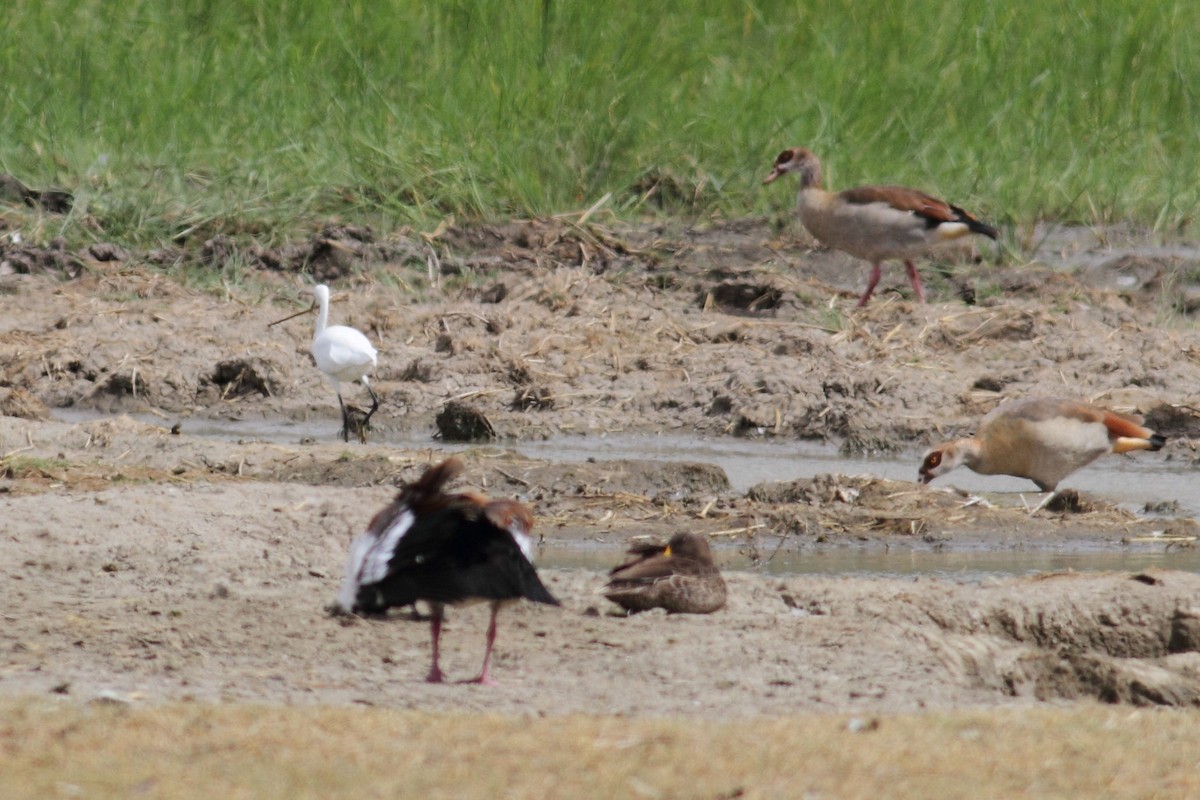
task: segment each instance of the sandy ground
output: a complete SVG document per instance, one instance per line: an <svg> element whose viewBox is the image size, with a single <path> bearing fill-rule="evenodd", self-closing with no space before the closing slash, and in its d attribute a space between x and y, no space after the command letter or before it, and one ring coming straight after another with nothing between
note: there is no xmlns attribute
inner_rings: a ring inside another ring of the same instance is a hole
<svg viewBox="0 0 1200 800"><path fill-rule="evenodd" d="M866 311L851 310L867 268L763 220L692 229L580 227L561 221L442 231L436 237L376 241L367 232L332 229L275 252L209 241L195 251L138 254L7 249L0 261L0 509L0 566L7 589L0 635L0 692L18 694L345 704L523 713L697 714L720 718L760 713L1012 706L1083 699L1195 706L1200 693L1200 577L1185 572L1066 574L961 584L945 581L776 576L754 569L729 572L729 606L711 617L619 616L594 592L604 579L600 569L542 570L562 609L517 605L502 613L494 688L422 683L429 655L428 625L397 614L385 621L337 621L323 612L338 584L347 542L395 490L444 453L437 418L451 400L486 419L498 439L467 451L464 484L531 503L545 545L619 556L628 538L686 528L713 535L721 559L754 562L765 550L834 547L1113 547L1154 534L1185 548L1197 535L1196 520L1170 514L1142 518L1085 492L1078 510L1029 516L1012 501L986 505L945 487L826 474L738 493L715 466L628 461L569 464L519 458L504 442L617 432L674 432L834 442L849 453L911 454L940 437L965 433L1002 398L1036 392L1073 395L1146 415L1172 442L1152 458L1194 471L1200 336L1192 317L1196 257L1122 232L1048 234L1036 260L979 260L967 252L923 269L933 302L921 307L888 290ZM266 326L299 307L312 275L335 282L334 320L364 329L382 352L374 385L384 401L367 445L339 442L335 398L306 355L312 318ZM171 433L176 422L204 420L308 421L314 436L270 442ZM473 676L482 653L486 610L469 607L452 615L444 664L452 678ZM64 409L97 417L72 424L49 419ZM222 279L198 286L193 259ZM902 270L889 270L886 287L904 290Z"/></svg>

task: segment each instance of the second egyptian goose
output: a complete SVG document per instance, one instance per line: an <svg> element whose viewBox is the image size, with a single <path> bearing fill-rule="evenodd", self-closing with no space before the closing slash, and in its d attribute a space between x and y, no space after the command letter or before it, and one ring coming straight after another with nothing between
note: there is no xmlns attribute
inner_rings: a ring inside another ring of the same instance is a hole
<svg viewBox="0 0 1200 800"><path fill-rule="evenodd" d="M1106 453L1124 453L1139 450L1158 451L1165 443L1165 438L1146 427L1135 417L1110 411L1090 403L1058 398L1029 398L1005 402L985 415L975 436L938 445L925 454L919 472L921 482L927 483L961 465L985 475L1003 474L1031 479L1042 491L1054 492L1061 480Z"/></svg>
<svg viewBox="0 0 1200 800"><path fill-rule="evenodd" d="M551 605L560 605L541 582L531 562L532 544L529 535L534 521L530 509L512 500L491 500L475 493L447 494L443 487L462 470L462 462L453 457L429 469L416 482L404 487L394 501L374 516L366 531L351 546L345 577L333 608L334 613L381 613L394 606L406 606L423 599L431 605L432 664L426 680L439 683L445 679L439 664L440 637L445 605L485 601L492 606L481 673L472 682L492 685L489 665L496 634L497 612L503 604L523 598Z"/></svg>
<svg viewBox="0 0 1200 800"><path fill-rule="evenodd" d="M834 193L822 189L821 161L808 149L796 147L783 151L775 160L772 171L762 182L769 183L789 172L798 173L800 180L798 203L799 216L806 228L824 244L871 262L872 269L867 288L858 301L859 308L867 304L880 278L882 261L889 259L903 259L917 299L924 303L924 292L912 259L926 253L936 245L974 233L997 239L998 231L966 211L915 189L895 186L862 186Z"/></svg>

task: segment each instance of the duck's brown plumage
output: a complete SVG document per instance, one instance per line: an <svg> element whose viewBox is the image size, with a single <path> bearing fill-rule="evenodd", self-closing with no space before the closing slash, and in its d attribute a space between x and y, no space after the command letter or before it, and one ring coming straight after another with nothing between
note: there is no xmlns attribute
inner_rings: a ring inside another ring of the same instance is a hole
<svg viewBox="0 0 1200 800"><path fill-rule="evenodd" d="M764 183L770 183L786 173L795 171L800 177L798 212L805 227L824 244L872 263L872 272L866 289L857 304L861 307L868 302L880 278L882 261L893 258L903 260L917 299L924 302L924 293L912 259L926 253L938 244L972 233L997 239L998 231L961 208L915 189L897 186L862 186L834 193L823 190L820 160L806 148L790 148L779 155Z"/></svg>
<svg viewBox="0 0 1200 800"><path fill-rule="evenodd" d="M609 582L601 590L605 597L630 612L638 612L661 607L670 613L687 613L704 614L713 612L724 606L726 598L725 583L714 563L707 538L691 533L677 533L665 544L636 544L627 551L632 557L611 570Z"/></svg>

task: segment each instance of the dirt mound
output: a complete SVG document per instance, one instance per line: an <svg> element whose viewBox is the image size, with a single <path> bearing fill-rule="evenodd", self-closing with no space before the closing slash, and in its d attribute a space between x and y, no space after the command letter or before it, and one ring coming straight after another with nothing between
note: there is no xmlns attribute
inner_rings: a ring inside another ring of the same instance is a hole
<svg viewBox="0 0 1200 800"><path fill-rule="evenodd" d="M1093 698L1106 702L1200 706L1200 587L1200 576L1174 572L1153 572L1133 575L1052 575L1016 586L982 588L947 606L918 601L917 605L938 627L938 632L925 634L930 643L952 671L970 682L1015 695L1031 695L1041 700Z"/></svg>
<svg viewBox="0 0 1200 800"><path fill-rule="evenodd" d="M0 389L0 416L6 416L38 420L46 420L50 418L50 412L43 402L25 389L17 388L13 389Z"/></svg>

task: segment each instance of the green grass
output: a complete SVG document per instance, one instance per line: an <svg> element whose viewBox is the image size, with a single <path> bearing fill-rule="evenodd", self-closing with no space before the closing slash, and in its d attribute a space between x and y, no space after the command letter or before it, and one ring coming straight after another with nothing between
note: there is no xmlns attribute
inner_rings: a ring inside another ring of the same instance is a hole
<svg viewBox="0 0 1200 800"><path fill-rule="evenodd" d="M44 477L52 476L57 473L61 473L71 467L71 463L63 459L51 458L29 457L17 455L10 455L0 459L0 476L17 479L34 475Z"/></svg>
<svg viewBox="0 0 1200 800"><path fill-rule="evenodd" d="M953 197L1001 224L1047 218L1097 223L1123 219L1169 232L1188 225L1200 200L1195 125L1200 87L1200 4L1186 2L940 3L885 0L676 4L472 1L425 3L406 1L129 0L16 0L7 6L0 36L1 168L36 186L55 184L75 190L83 202L69 218L41 227L40 234L137 242L201 240L219 231L270 242L335 216L389 230L400 224L430 225L447 216L494 218L584 209L609 192L608 208L624 215L655 213L743 216L791 204L791 191L759 185L773 155L785 145L806 144L824 156L832 186L871 181L908 182Z"/></svg>

